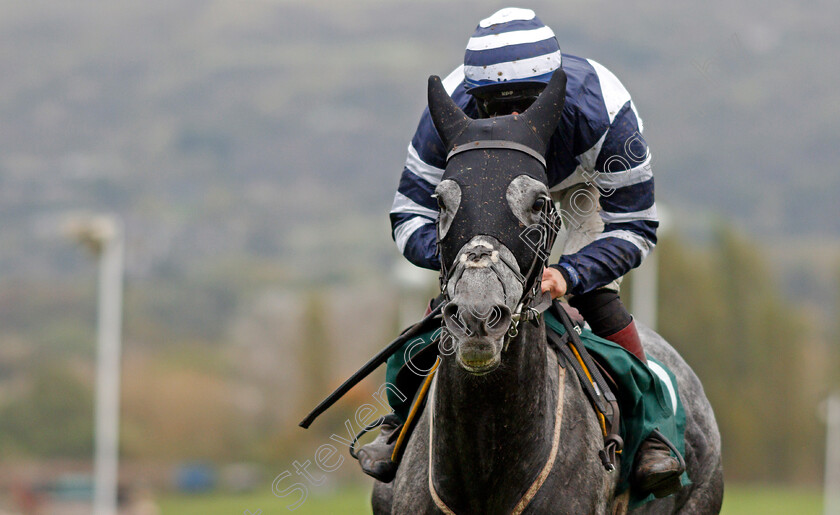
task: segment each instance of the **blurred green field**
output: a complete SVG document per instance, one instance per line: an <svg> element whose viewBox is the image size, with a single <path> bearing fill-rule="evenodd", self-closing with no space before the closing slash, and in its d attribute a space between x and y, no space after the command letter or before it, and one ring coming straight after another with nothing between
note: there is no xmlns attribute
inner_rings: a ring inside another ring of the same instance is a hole
<svg viewBox="0 0 840 515"><path fill-rule="evenodd" d="M818 490L797 489L788 487L735 485L727 487L722 515L818 515L822 513L822 497ZM262 493L242 495L214 494L191 496L169 496L161 499L162 514L170 515L211 515L256 514L267 515L290 513L286 506L289 501L276 497L267 491ZM369 486L345 487L328 493L313 491L304 504L292 512L296 515L343 515L370 514Z"/></svg>
<svg viewBox="0 0 840 515"><path fill-rule="evenodd" d="M781 486L736 485L726 487L722 515L758 514L775 515L817 515L822 514L822 492L817 489L805 489Z"/></svg>
<svg viewBox="0 0 840 515"><path fill-rule="evenodd" d="M355 486L324 492L312 489L309 496L301 506L293 511L288 510L287 505L296 500L292 495L288 499L275 497L270 491L243 495L227 494L181 495L164 497L160 501L161 512L165 515L247 515L248 510L253 515L258 515L258 510L262 510L261 515L292 513L296 515L345 515L370 513L370 486Z"/></svg>

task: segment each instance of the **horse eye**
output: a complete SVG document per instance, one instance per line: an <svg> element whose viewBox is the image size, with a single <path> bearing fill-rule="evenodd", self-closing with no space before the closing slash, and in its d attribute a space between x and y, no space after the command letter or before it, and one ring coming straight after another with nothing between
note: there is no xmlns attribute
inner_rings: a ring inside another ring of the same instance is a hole
<svg viewBox="0 0 840 515"><path fill-rule="evenodd" d="M542 211L545 205L545 198L541 197L536 199L532 207L532 210L537 211Z"/></svg>

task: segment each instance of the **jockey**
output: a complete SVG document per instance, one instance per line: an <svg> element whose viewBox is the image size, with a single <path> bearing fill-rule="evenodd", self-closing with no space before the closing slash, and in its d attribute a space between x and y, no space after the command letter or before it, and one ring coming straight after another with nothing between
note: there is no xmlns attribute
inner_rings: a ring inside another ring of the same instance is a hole
<svg viewBox="0 0 840 515"><path fill-rule="evenodd" d="M546 155L548 184L553 199L560 203L563 226L557 240L562 257L543 271L542 288L556 298L565 296L573 307L577 308L595 334L622 346L646 364L646 358L635 324L619 296L620 279L644 260L656 243L657 216L650 154L642 132L642 122L627 90L607 68L592 60L561 53L555 34L528 9L506 8L481 21L467 44L464 62L443 81L444 87L464 113L475 119L524 112L541 93L555 70L562 67L568 79L562 118L552 138ZM439 210L432 195L443 174L446 160L445 148L435 129L427 107L408 149L408 155L390 215L394 240L405 257L418 267L439 270L435 221ZM682 467L664 443L649 437L637 453L632 482L641 491L656 490L657 497L678 490ZM394 428L383 425L383 434L359 452L362 469L381 480L390 480L397 469L381 460L390 459ZM662 484L674 485L671 489L662 490Z"/></svg>

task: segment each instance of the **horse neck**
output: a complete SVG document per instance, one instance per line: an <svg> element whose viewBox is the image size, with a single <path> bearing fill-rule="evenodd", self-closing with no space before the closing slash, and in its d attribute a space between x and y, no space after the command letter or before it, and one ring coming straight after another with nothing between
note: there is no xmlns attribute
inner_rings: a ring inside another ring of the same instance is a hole
<svg viewBox="0 0 840 515"><path fill-rule="evenodd" d="M533 471L541 468L550 450L556 394L552 387L547 364L545 327L541 320L538 328L527 322L521 323L519 336L511 342L499 368L486 376L474 377L462 369L451 356L444 360L438 373L435 396L433 457L435 480L444 496L474 507L476 502L492 503L494 495L502 505L510 495L511 485L522 485L532 479Z"/></svg>

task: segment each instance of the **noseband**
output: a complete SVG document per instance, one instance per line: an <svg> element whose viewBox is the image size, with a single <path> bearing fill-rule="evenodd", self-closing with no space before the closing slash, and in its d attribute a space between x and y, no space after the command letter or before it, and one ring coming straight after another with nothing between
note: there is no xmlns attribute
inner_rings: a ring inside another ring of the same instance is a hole
<svg viewBox="0 0 840 515"><path fill-rule="evenodd" d="M505 343L505 349L510 340L518 335L518 327L521 320L536 320L537 316L550 305L550 298L548 304L541 302L534 305L534 301L540 295L541 285L541 273L547 262L561 223L561 219L552 201L544 202L539 223L528 226L518 237L525 239L523 234L530 233L535 226L540 235L540 245L535 249L535 256L526 274L520 272L518 265L512 263L499 251L483 246L457 256L450 268L441 259L440 286L445 302L450 302L447 286L453 279L457 282L466 267L466 261L487 257L490 262L490 267L499 279L507 300L507 290L498 267L499 261L511 271L522 286L523 292L512 315ZM474 150L497 149L512 150L524 153L536 160L546 169L546 159L532 148L515 142L504 140L480 140L454 147L446 157L447 164L454 155ZM438 237L437 251L440 255L440 241Z"/></svg>

